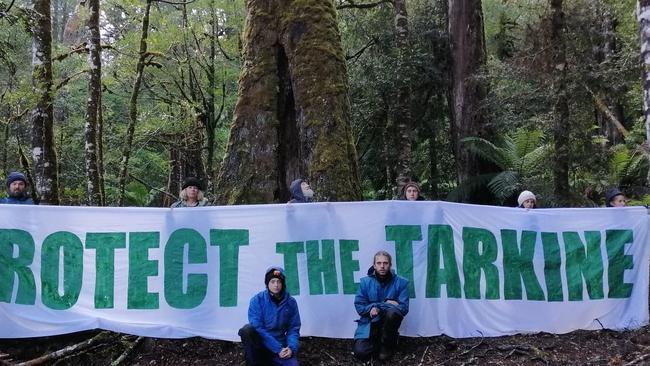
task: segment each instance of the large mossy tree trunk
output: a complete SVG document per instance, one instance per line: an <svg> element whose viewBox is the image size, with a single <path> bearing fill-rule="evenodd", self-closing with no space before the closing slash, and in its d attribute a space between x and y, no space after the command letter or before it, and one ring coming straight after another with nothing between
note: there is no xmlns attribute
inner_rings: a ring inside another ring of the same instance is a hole
<svg viewBox="0 0 650 366"><path fill-rule="evenodd" d="M243 61L239 84L239 94L226 155L223 162L216 190L218 201L223 204L285 202L290 198L288 185L295 177L308 179L315 191L317 200L324 201L356 200L361 199L355 148L352 141L348 95L347 72L338 29L335 7L331 0L248 0L247 5L247 20L244 35Z"/></svg>
<svg viewBox="0 0 650 366"><path fill-rule="evenodd" d="M53 91L51 18L50 0L34 0L31 23L32 37L32 79L33 89L37 99L36 106L31 110L30 118L32 129L32 147L33 173L35 184L35 188L40 197L33 197L42 204L59 205L58 167L54 144L53 129L54 116L52 95Z"/></svg>
<svg viewBox="0 0 650 366"><path fill-rule="evenodd" d="M640 30L641 56L644 65L643 78L643 105L644 119L646 131L646 144L650 145L650 0L639 0L639 11L638 18ZM648 170L647 183L650 187L650 170Z"/></svg>
<svg viewBox="0 0 650 366"><path fill-rule="evenodd" d="M451 76L450 80L448 102L452 120L450 124L451 139L456 162L458 181L462 184L470 178L486 172L490 169L464 147L461 141L467 137L477 136L489 139L491 134L485 111L480 110L487 94L487 88L477 75L486 64L486 51L481 0L468 0L464 1L448 0L449 59Z"/></svg>
<svg viewBox="0 0 650 366"><path fill-rule="evenodd" d="M552 47L552 66L555 73L553 84L554 95L556 99L554 105L554 120L553 129L555 156L555 161L553 166L554 186L554 194L556 203L561 206L569 203L568 199L570 195L569 184L569 138L571 130L569 120L569 112L566 75L567 71L566 52L566 47L564 39L564 24L563 0L551 0L550 2L552 11L550 39Z"/></svg>

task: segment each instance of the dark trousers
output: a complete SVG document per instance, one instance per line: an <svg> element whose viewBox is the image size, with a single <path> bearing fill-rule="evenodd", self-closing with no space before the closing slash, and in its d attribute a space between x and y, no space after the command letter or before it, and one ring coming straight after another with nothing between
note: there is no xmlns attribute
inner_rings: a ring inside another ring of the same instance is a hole
<svg viewBox="0 0 650 366"><path fill-rule="evenodd" d="M353 352L356 358L362 361L368 360L372 355L377 353L383 347L394 350L397 344L397 340L399 335L398 330L401 324L403 317L397 308L390 308L383 313L381 320L371 324L370 337L366 339L356 339L353 348Z"/></svg>
<svg viewBox="0 0 650 366"><path fill-rule="evenodd" d="M247 324L239 330L238 334L241 338L244 349L244 354L247 366L267 366L271 365L276 366L298 366L298 362L295 355L287 359L281 359L278 355L273 353L265 347L259 334L250 324Z"/></svg>

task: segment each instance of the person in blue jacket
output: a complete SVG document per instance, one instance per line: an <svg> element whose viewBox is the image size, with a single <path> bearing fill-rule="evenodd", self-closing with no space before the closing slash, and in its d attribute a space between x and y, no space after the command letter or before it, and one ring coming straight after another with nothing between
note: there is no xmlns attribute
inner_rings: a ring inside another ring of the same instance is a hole
<svg viewBox="0 0 650 366"><path fill-rule="evenodd" d="M251 298L248 313L249 323L238 331L244 347L244 352L247 365L252 366L274 365L281 366L298 366L297 355L299 344L299 333L301 325L298 307L294 298L287 292L284 271L279 267L272 267L266 271L265 276L266 289L260 292Z"/></svg>
<svg viewBox="0 0 650 366"><path fill-rule="evenodd" d="M384 251L379 251L374 255L373 264L368 271L368 276L361 279L354 303L357 312L360 316L354 338L353 353L357 359L364 361L379 352L378 356L381 361L389 360L395 351L399 334L398 330L404 317L409 312L409 303L408 280L395 274L391 268L392 264L392 259L390 254Z"/></svg>
<svg viewBox="0 0 650 366"><path fill-rule="evenodd" d="M0 204L18 204L33 205L34 203L32 199L28 193L28 187L27 180L24 174L20 172L11 172L8 176L6 182L8 197L0 199Z"/></svg>
<svg viewBox="0 0 650 366"><path fill-rule="evenodd" d="M290 184L291 199L288 203L307 203L313 201L314 192L311 188L308 182L301 179L296 179Z"/></svg>

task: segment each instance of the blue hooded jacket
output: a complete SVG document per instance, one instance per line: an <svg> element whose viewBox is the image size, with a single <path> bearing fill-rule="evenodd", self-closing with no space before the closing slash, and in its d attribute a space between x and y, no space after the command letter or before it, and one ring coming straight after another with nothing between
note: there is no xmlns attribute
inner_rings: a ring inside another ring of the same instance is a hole
<svg viewBox="0 0 650 366"><path fill-rule="evenodd" d="M302 188L301 185L303 181L302 179L296 179L290 184L291 199L288 203L306 203L311 201L305 197L302 192Z"/></svg>
<svg viewBox="0 0 650 366"><path fill-rule="evenodd" d="M355 339L366 339L370 337L370 333L371 323L381 320L385 310L396 307L385 300L393 300L399 302L397 308L404 317L409 312L409 301L408 280L395 274L391 269L391 278L382 283L376 275L373 267L369 268L367 277L362 278L355 298L354 304L357 312L361 318L357 320L358 326L354 336ZM379 308L380 312L377 316L371 319L369 314L373 307Z"/></svg>
<svg viewBox="0 0 650 366"><path fill-rule="evenodd" d="M248 319L250 324L259 334L265 347L272 352L276 354L280 352L283 348L288 346L295 355L299 347L299 333L301 325L300 317L297 302L287 291L283 289L281 300L277 303L272 300L270 291L267 289L260 292L251 298L248 311Z"/></svg>

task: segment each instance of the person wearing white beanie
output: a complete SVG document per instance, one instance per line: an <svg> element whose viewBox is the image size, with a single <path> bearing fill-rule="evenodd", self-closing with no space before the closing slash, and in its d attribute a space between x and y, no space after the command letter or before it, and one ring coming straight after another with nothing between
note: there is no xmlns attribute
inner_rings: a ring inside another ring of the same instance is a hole
<svg viewBox="0 0 650 366"><path fill-rule="evenodd" d="M530 191L526 190L523 190L518 197L518 207L521 208L531 209L536 207L536 198L535 194Z"/></svg>

